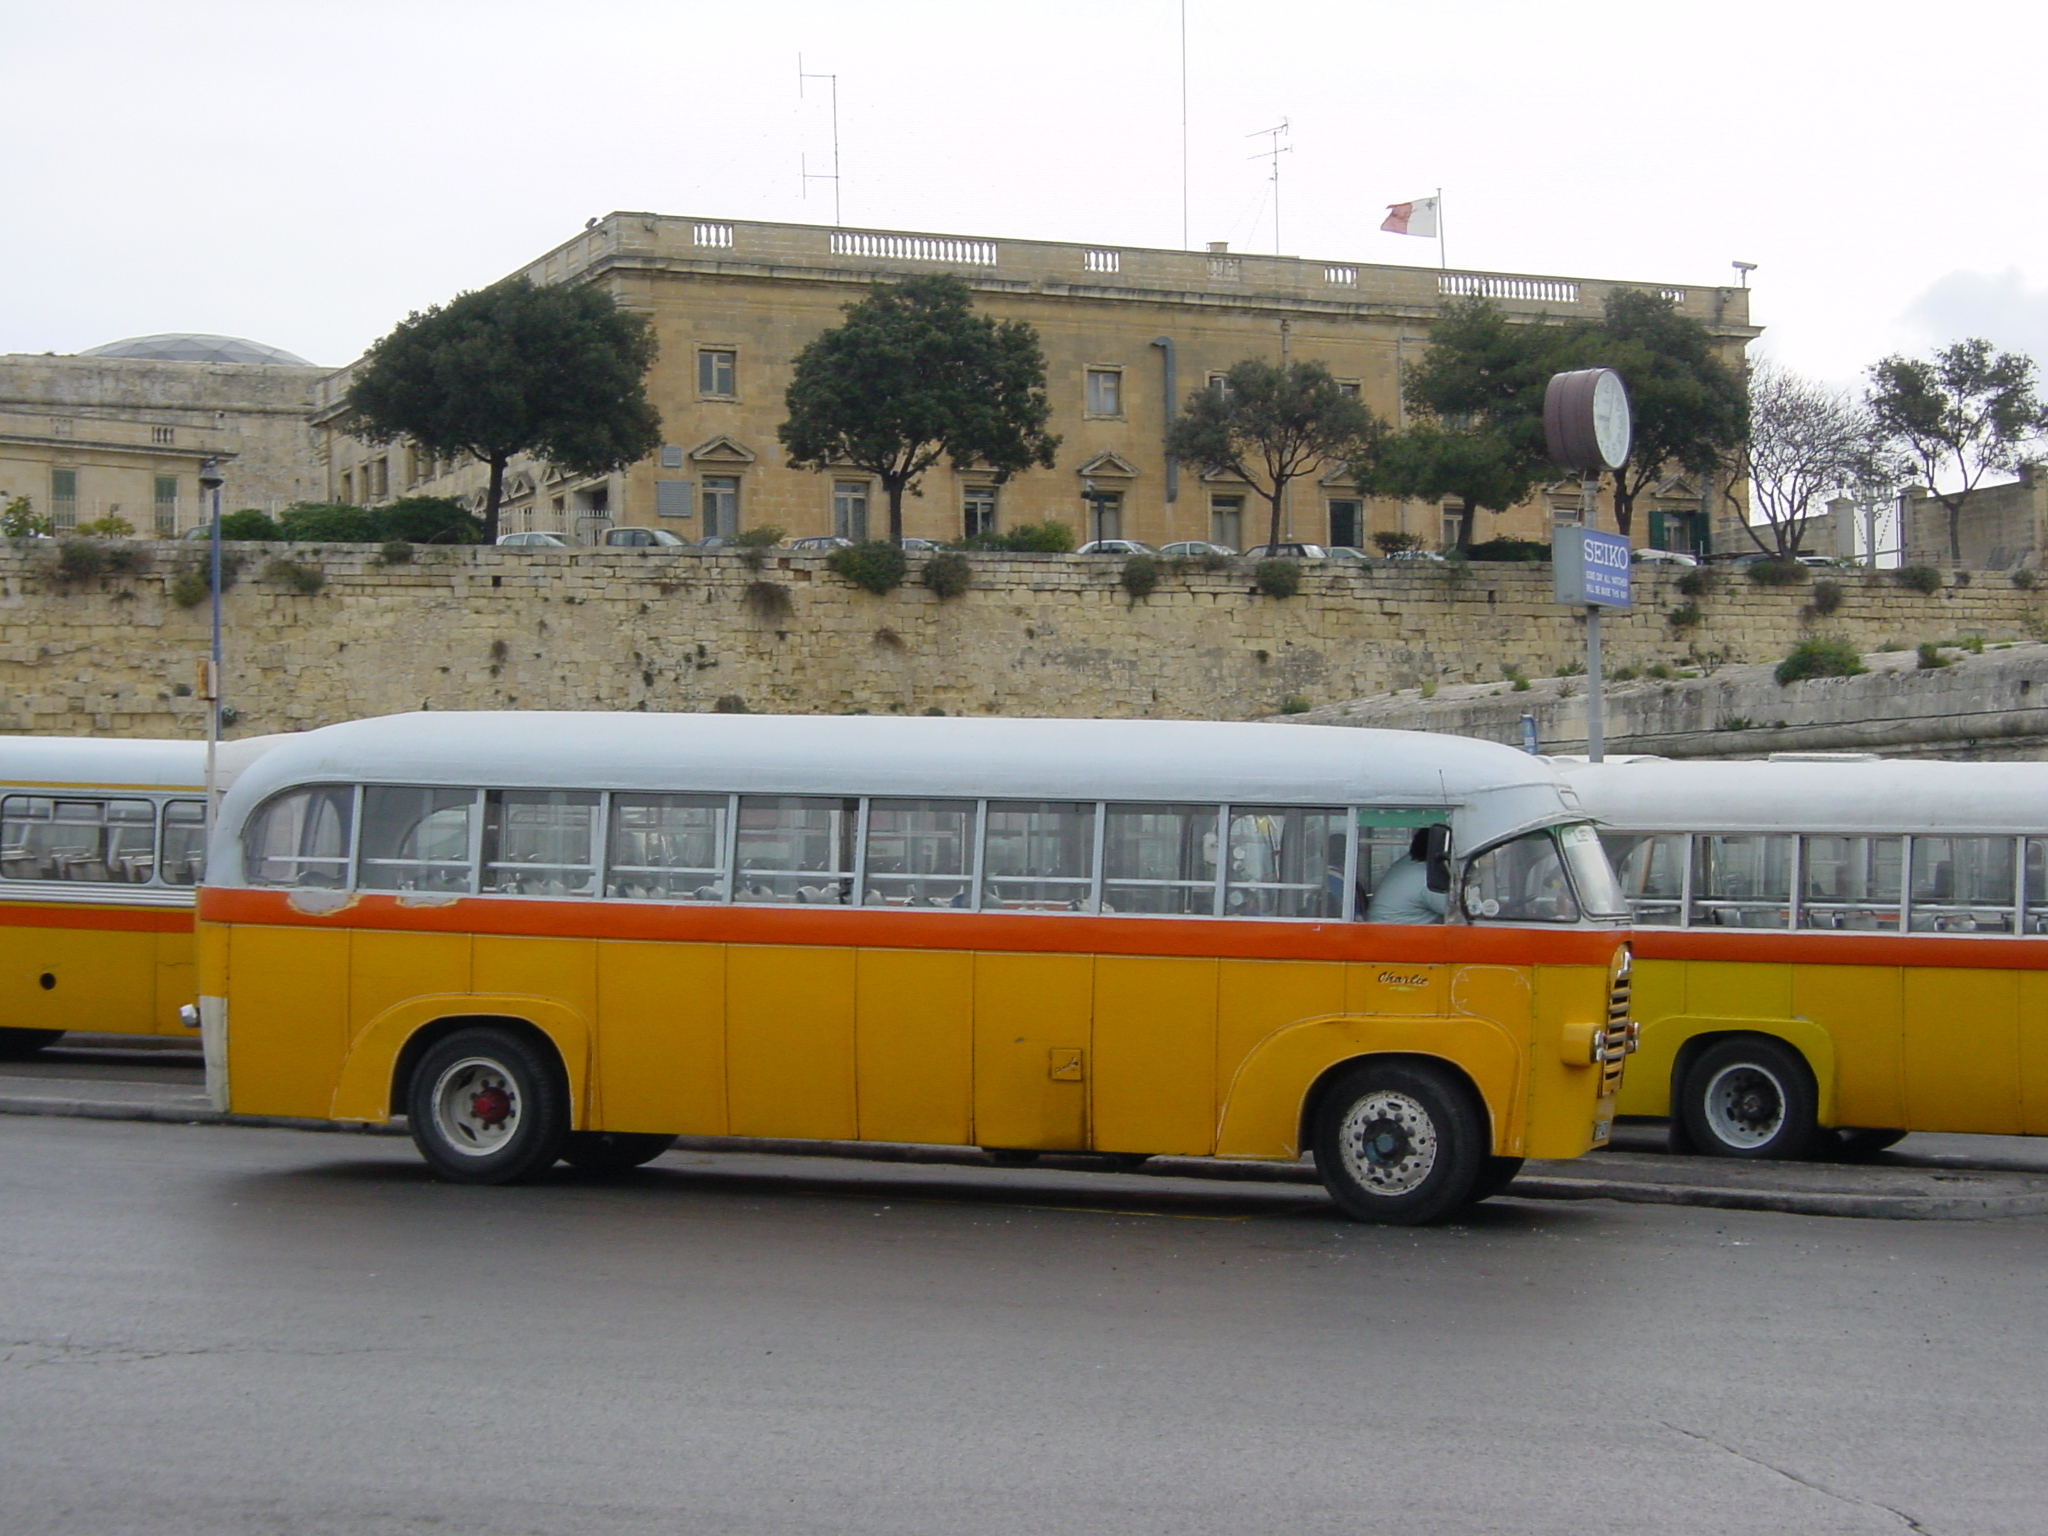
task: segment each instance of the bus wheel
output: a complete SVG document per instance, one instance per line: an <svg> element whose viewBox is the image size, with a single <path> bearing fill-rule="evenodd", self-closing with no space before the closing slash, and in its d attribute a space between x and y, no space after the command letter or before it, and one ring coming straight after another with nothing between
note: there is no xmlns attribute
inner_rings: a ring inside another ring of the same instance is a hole
<svg viewBox="0 0 2048 1536"><path fill-rule="evenodd" d="M642 1166L670 1149L676 1138L664 1133L570 1132L564 1142L561 1160L580 1170L596 1173L622 1172Z"/></svg>
<svg viewBox="0 0 2048 1536"><path fill-rule="evenodd" d="M1472 1199L1488 1166L1489 1140L1481 1113L1465 1086L1437 1067L1405 1062L1368 1062L1345 1075L1328 1091L1320 1110L1313 1142L1319 1175L1335 1202L1355 1220L1420 1225L1443 1218Z"/></svg>
<svg viewBox="0 0 2048 1536"><path fill-rule="evenodd" d="M1767 1037L1751 1036L1721 1040L1703 1050L1686 1073L1676 1109L1688 1138L1702 1155L1758 1159L1794 1159L1811 1155L1819 1138L1816 1116L1816 1092L1810 1070L1798 1052Z"/></svg>
<svg viewBox="0 0 2048 1536"><path fill-rule="evenodd" d="M1856 1161L1872 1157L1896 1144L1908 1134L1905 1130L1891 1129L1837 1127L1825 1133L1822 1149L1827 1156L1844 1161Z"/></svg>
<svg viewBox="0 0 2048 1536"><path fill-rule="evenodd" d="M0 1060L16 1060L32 1055L61 1038L66 1031L12 1028L0 1028Z"/></svg>
<svg viewBox="0 0 2048 1536"><path fill-rule="evenodd" d="M1525 1158L1492 1156L1486 1160L1486 1164L1467 1203L1475 1204L1506 1192L1513 1179L1518 1176L1525 1163Z"/></svg>
<svg viewBox="0 0 2048 1536"><path fill-rule="evenodd" d="M568 1126L567 1096L557 1065L527 1039L493 1027L460 1029L426 1050L413 1075L407 1099L410 1127L416 1146L439 1178L459 1183L502 1184L534 1177L554 1163L563 1150Z"/></svg>

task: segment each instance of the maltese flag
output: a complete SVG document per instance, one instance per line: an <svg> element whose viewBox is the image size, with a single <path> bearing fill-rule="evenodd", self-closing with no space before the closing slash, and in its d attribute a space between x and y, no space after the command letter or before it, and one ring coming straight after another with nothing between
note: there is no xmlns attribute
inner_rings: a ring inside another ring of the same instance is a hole
<svg viewBox="0 0 2048 1536"><path fill-rule="evenodd" d="M1383 231L1406 235L1433 238L1437 237L1439 230L1439 201L1436 196L1388 206L1388 215L1379 228Z"/></svg>

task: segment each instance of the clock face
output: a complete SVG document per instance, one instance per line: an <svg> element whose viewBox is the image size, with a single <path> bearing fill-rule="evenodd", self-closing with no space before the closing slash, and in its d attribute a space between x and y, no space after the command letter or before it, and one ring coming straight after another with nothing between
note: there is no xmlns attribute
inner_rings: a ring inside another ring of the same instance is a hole
<svg viewBox="0 0 2048 1536"><path fill-rule="evenodd" d="M1592 401L1592 413L1595 442L1601 458L1609 469L1619 468L1627 460L1632 442L1632 423L1629 403L1625 388L1619 376L1610 370L1602 370L1595 379Z"/></svg>

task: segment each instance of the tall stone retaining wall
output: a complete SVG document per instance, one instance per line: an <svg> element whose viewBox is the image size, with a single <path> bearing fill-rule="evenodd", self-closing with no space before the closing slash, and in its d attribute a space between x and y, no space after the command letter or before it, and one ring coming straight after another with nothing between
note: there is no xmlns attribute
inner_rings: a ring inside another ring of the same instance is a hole
<svg viewBox="0 0 2048 1536"><path fill-rule="evenodd" d="M917 581L876 597L831 574L820 556L772 553L757 572L736 556L632 550L419 549L408 563L385 564L375 547L239 545L244 570L225 596L225 695L240 734L294 729L384 712L474 708L924 712L1243 719L1399 689L1558 673L1583 655L1583 622L1551 601L1548 567L1375 562L1308 567L1299 596L1280 601L1256 593L1248 566L1168 573L1148 599L1130 601L1116 560L1065 556L973 556L974 587L944 602ZM0 732L194 735L203 711L192 689L208 640L208 605L178 606L171 588L204 557L196 544L136 544L144 570L63 581L51 540L0 545ZM1975 634L1993 641L2026 638L2044 626L2044 601L1997 578L1926 596L1850 571L1839 612L1811 619L1808 588L1761 588L1739 579L1698 601L1699 623L1675 628L1665 615L1688 604L1666 575L1638 574L1636 611L1604 624L1608 666L1775 660L1816 626L1867 649ZM325 583L308 595L291 578L310 569Z"/></svg>

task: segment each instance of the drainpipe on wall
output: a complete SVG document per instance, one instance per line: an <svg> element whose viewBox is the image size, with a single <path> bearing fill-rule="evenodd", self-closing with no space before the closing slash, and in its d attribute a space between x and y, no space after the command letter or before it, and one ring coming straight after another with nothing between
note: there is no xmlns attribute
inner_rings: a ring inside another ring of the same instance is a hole
<svg viewBox="0 0 2048 1536"><path fill-rule="evenodd" d="M1162 351L1164 414L1164 432L1170 431L1178 409L1178 399L1175 343L1170 337L1160 336L1150 344ZM1177 501L1178 487L1178 460L1169 453L1164 456L1165 498L1169 508Z"/></svg>

